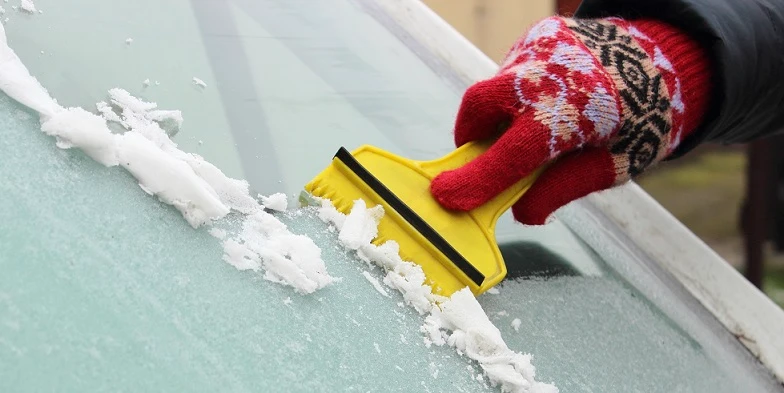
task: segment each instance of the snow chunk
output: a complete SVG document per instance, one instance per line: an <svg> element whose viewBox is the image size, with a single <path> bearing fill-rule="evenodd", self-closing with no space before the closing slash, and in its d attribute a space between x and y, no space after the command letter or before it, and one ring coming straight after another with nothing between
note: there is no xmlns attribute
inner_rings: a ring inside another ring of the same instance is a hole
<svg viewBox="0 0 784 393"><path fill-rule="evenodd" d="M516 330L514 331L519 331L519 329L521 325L521 321L519 318L515 318L511 323L512 327Z"/></svg>
<svg viewBox="0 0 784 393"><path fill-rule="evenodd" d="M270 214L259 209L244 220L241 233L235 238L224 241L224 260L240 270L265 270L264 278L274 282L292 286L298 293L309 294L338 280L326 273L326 268L321 256L321 251L309 237L292 234L283 223Z"/></svg>
<svg viewBox="0 0 784 393"><path fill-rule="evenodd" d="M531 355L516 353L509 349L504 342L499 331L490 321L478 302L467 287L455 293L446 301L441 304L439 309L433 311L430 323L453 332L447 339L448 344L478 362L492 384L500 384L503 391L520 392L555 393L559 390L553 385L535 381L535 369L531 362Z"/></svg>
<svg viewBox="0 0 784 393"><path fill-rule="evenodd" d="M206 84L203 80L199 79L200 78L193 77L192 80L194 84L203 88L206 88L207 85Z"/></svg>
<svg viewBox="0 0 784 393"><path fill-rule="evenodd" d="M249 185L247 181L229 178L219 169L196 154L182 152L162 128L160 124L166 124L177 129L182 125L183 119L180 111L172 110L159 110L156 103L146 102L135 97L123 89L115 88L109 91L112 105L120 111L120 115L114 112L108 104L102 102L97 105L104 118L109 121L117 122L125 128L139 133L155 144L157 148L174 158L187 164L196 176L202 179L223 204L229 208L248 214L259 208L258 204L249 194Z"/></svg>
<svg viewBox="0 0 784 393"><path fill-rule="evenodd" d="M223 217L229 213L229 208L223 204L214 189L202 178L198 176L188 164L175 158L156 147L153 142L146 138L136 131L129 131L121 135L122 147L119 152L120 164L138 179L140 187L150 195L155 195L163 202L171 205L178 209L191 226L195 228L201 225Z"/></svg>
<svg viewBox="0 0 784 393"><path fill-rule="evenodd" d="M377 206L372 209L367 209L363 200L356 200L348 217L337 211L328 200L322 198L319 210L319 217L326 222L333 224L339 231L339 241L350 248L357 245L356 251L359 258L366 261L371 261L377 265L382 267L388 272L383 280L386 285L400 291L406 304L413 306L420 314L426 314L433 306L433 302L439 297L431 293L431 288L424 284L425 278L422 268L410 262L403 261L399 255L399 245L393 241L388 241L378 246L369 242L377 235L377 225L383 213L383 207Z"/></svg>
<svg viewBox="0 0 784 393"><path fill-rule="evenodd" d="M41 130L47 134L55 137L57 146L63 149L77 148L82 150L91 158L107 167L118 165L118 150L117 135L113 134L107 127L104 119L81 108L70 108L58 112L42 123Z"/></svg>
<svg viewBox="0 0 784 393"><path fill-rule="evenodd" d="M143 84L144 87L146 87L150 86L151 82L150 83L150 79L145 79L142 84Z"/></svg>
<svg viewBox="0 0 784 393"><path fill-rule="evenodd" d="M101 114L104 119L108 121L121 122L121 118L116 114L106 102L102 101L95 104L97 109Z"/></svg>
<svg viewBox="0 0 784 393"><path fill-rule="evenodd" d="M377 235L377 228L380 220L384 213L383 207L379 204L371 209L367 209L365 202L360 198L354 202L351 212L345 220L341 229L339 237L340 242L347 247L353 250L357 250L363 245L371 242Z"/></svg>
<svg viewBox="0 0 784 393"><path fill-rule="evenodd" d="M133 38L127 38L125 41L125 42L127 45L131 45L133 42L134 41Z"/></svg>
<svg viewBox="0 0 784 393"><path fill-rule="evenodd" d="M258 271L261 266L257 254L255 254L242 244L233 239L227 239L223 244L224 251L223 260L237 269L241 271L248 270Z"/></svg>
<svg viewBox="0 0 784 393"><path fill-rule="evenodd" d="M346 218L346 216L340 212L331 204L329 200L325 199L321 199L321 207L318 211L318 215L321 220L328 223L332 224L338 229L342 228Z"/></svg>
<svg viewBox="0 0 784 393"><path fill-rule="evenodd" d="M180 110L157 110L157 103L146 102L133 96L124 89L114 88L109 90L112 104L116 106L122 110L123 121L119 122L127 129L136 128L142 128L148 126L150 122L156 122L160 123L169 122L178 130L184 121Z"/></svg>
<svg viewBox="0 0 784 393"><path fill-rule="evenodd" d="M198 155L185 153L177 149L171 153L187 163L196 174L203 179L215 192L223 203L233 210L238 211L242 213L249 214L260 208L259 204L250 195L248 182L244 180L240 180L228 177L221 170Z"/></svg>
<svg viewBox="0 0 784 393"><path fill-rule="evenodd" d="M36 8L32 0L21 0L21 9L30 13L32 13L36 12Z"/></svg>
<svg viewBox="0 0 784 393"><path fill-rule="evenodd" d="M267 197L261 195L262 204L265 208L277 211L285 211L288 207L288 203L286 195L283 193L276 193Z"/></svg>
<svg viewBox="0 0 784 393"><path fill-rule="evenodd" d="M64 109L54 101L40 83L32 76L16 54L7 44L5 30L0 26L0 89L10 97L23 105L34 110L39 113L44 121L57 112Z"/></svg>

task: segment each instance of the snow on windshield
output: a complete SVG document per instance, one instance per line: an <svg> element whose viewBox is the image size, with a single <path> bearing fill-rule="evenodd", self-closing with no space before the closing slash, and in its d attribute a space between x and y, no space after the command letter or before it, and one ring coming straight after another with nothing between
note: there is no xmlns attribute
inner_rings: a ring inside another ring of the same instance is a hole
<svg viewBox="0 0 784 393"><path fill-rule="evenodd" d="M134 176L142 190L177 209L192 227L211 226L210 233L223 244L224 261L241 270L263 271L267 280L290 286L302 294L310 294L328 285L338 285L341 279L329 276L319 248L310 238L292 233L283 223L267 210L287 211L286 195L259 196L261 203L249 193L248 182L227 177L221 170L195 154L182 151L169 137L177 132L183 121L181 113L175 110L159 110L155 103L146 102L119 88L109 90L109 102L96 103L96 114L79 107L61 107L29 72L17 55L8 45L4 29L0 26L0 89L16 101L38 112L42 131L55 138L57 146L63 149L79 149L105 167L121 166ZM371 243L376 236L378 223L384 212L381 206L367 207L362 200L356 201L350 214L345 215L335 210L330 201L322 199L318 217L337 228L339 243L354 251L359 259L381 266L386 272L383 284L400 292L407 303L425 317L420 330L426 345L448 345L479 363L491 383L503 391L549 393L559 391L554 385L537 382L531 356L515 352L510 349L471 292L466 288L447 298L433 294L420 267L399 257L397 244L392 240L378 246ZM219 227L221 220L240 217L241 227L239 233L227 234L227 229ZM381 297L387 291L377 282L373 282ZM117 124L124 132L112 132L110 124ZM22 4L33 8L31 0Z"/></svg>
<svg viewBox="0 0 784 393"><path fill-rule="evenodd" d="M33 1L31 0L21 0L21 9L28 12L32 13L37 11Z"/></svg>

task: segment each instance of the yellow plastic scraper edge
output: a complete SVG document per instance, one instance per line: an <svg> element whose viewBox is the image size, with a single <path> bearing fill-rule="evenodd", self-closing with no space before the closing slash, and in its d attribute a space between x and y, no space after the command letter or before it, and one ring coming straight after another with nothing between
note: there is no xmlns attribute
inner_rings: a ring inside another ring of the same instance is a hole
<svg viewBox="0 0 784 393"><path fill-rule="evenodd" d="M369 145L363 145L351 153L342 147L334 157L330 165L304 187L313 196L329 199L339 212L349 214L355 200L362 199L370 207L382 205L384 213L378 227L378 236L372 243L379 245L389 240L398 242L401 259L421 265L426 277L425 284L431 285L434 293L449 296L467 286L477 296L501 282L508 272L495 238L495 226L498 218L526 192L545 168L540 168L480 207L468 212L451 211L441 206L432 196L429 189L432 179L442 172L460 167L487 151L492 141L467 143L443 157L430 161L413 161Z"/></svg>

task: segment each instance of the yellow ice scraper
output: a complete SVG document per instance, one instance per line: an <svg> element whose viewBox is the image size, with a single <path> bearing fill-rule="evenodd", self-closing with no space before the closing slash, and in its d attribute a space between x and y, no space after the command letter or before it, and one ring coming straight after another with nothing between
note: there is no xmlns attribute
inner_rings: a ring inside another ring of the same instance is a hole
<svg viewBox="0 0 784 393"><path fill-rule="evenodd" d="M447 296L467 286L477 296L503 280L508 271L496 242L494 231L498 218L518 200L542 172L543 167L518 182L482 206L467 212L452 211L441 206L430 193L429 187L433 178L442 172L460 167L482 154L493 142L485 141L465 144L444 157L430 161L414 161L393 154L373 146L363 145L350 154L344 147L339 149L330 165L305 186L305 190L313 196L329 199L338 211L348 215L355 200L361 199L370 207L381 204L385 213L379 224L377 237L373 243L379 245L391 239L399 244L401 258L421 266L434 293Z"/></svg>

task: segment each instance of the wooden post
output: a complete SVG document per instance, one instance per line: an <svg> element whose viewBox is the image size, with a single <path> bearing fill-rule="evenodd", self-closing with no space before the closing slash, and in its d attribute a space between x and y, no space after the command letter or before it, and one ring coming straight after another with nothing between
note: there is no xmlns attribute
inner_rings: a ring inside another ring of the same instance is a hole
<svg viewBox="0 0 784 393"><path fill-rule="evenodd" d="M748 159L746 173L746 197L742 211L742 224L744 235L745 257L745 277L758 288L762 290L762 284L764 272L764 246L769 235L771 212L770 208L772 199L770 193L772 183L777 180L772 175L774 162L772 158L769 140L762 140L749 143L747 155Z"/></svg>

